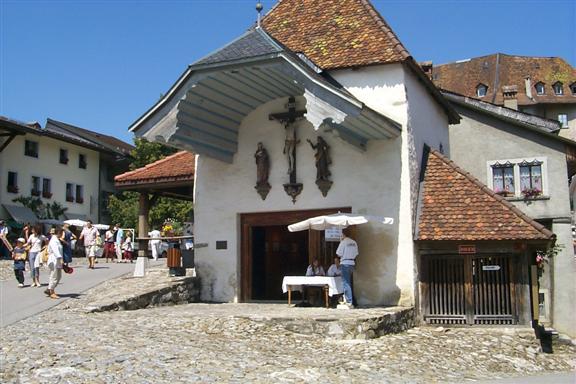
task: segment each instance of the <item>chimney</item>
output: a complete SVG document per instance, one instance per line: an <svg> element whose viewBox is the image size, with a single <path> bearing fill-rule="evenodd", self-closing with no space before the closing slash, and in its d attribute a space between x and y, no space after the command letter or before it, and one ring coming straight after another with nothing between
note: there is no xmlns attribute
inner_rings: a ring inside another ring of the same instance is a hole
<svg viewBox="0 0 576 384"><path fill-rule="evenodd" d="M502 87L504 103L504 107L506 107L511 109L518 110L518 102L517 98L518 88L516 85L507 85Z"/></svg>
<svg viewBox="0 0 576 384"><path fill-rule="evenodd" d="M420 65L425 74L432 80L433 70L433 62L431 61L423 61L425 62L421 62Z"/></svg>
<svg viewBox="0 0 576 384"><path fill-rule="evenodd" d="M525 87L526 95L529 99L533 99L532 95L532 91L531 80L530 76L527 76L525 79Z"/></svg>

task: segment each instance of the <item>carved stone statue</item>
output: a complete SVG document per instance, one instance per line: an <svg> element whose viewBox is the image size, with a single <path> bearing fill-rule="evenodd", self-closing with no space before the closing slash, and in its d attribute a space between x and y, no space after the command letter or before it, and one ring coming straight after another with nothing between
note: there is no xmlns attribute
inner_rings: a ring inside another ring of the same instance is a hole
<svg viewBox="0 0 576 384"><path fill-rule="evenodd" d="M255 188L258 192L264 201L271 187L268 182L270 166L270 162L268 152L260 141L257 146L257 150L254 155L256 164L257 172L257 182Z"/></svg>
<svg viewBox="0 0 576 384"><path fill-rule="evenodd" d="M312 143L309 139L307 140L313 149L316 151L315 156L316 161L317 175L316 180L328 180L332 173L329 170L329 165L331 164L331 160L329 156L329 147L325 140L321 136L317 136L317 144Z"/></svg>

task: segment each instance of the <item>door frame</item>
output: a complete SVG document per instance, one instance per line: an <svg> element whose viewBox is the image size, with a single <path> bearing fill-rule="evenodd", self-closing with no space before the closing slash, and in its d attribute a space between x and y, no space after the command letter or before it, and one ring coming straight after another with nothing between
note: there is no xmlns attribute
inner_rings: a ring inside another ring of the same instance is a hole
<svg viewBox="0 0 576 384"><path fill-rule="evenodd" d="M332 214L340 212L345 213L351 213L351 207L337 207L335 208L328 208L304 210L280 211L275 211L251 213L240 213L240 220L240 275L240 302L247 302L251 300L252 270L252 227L259 227L285 225L287 226L312 217Z"/></svg>

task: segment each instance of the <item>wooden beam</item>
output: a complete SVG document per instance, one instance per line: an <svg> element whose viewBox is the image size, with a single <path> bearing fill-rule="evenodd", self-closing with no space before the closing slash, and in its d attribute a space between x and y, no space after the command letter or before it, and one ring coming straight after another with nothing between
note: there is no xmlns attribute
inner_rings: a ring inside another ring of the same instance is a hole
<svg viewBox="0 0 576 384"><path fill-rule="evenodd" d="M1 152L13 141L16 136L17 135L12 135L7 138L5 142L0 145L0 152Z"/></svg>

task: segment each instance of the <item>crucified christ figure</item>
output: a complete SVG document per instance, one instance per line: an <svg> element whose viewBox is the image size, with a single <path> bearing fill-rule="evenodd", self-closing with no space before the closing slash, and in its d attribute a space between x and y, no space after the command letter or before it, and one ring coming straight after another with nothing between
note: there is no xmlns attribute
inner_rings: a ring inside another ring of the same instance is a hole
<svg viewBox="0 0 576 384"><path fill-rule="evenodd" d="M295 174L296 152L296 146L301 141L296 139L296 130L294 124L288 123L285 126L286 131L285 146L284 144L283 154L287 155L288 161L288 173L291 177Z"/></svg>

